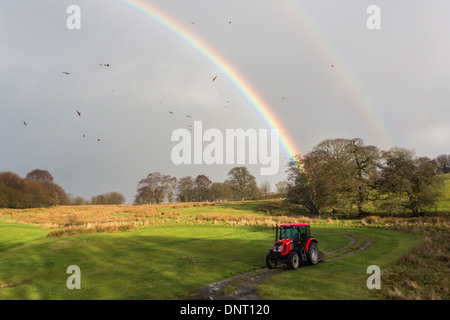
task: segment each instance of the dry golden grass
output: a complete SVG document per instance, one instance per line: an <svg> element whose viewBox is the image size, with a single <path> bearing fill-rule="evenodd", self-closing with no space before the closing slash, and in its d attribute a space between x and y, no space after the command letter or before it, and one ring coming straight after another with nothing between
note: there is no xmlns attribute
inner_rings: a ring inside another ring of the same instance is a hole
<svg viewBox="0 0 450 320"><path fill-rule="evenodd" d="M381 294L390 299L415 300L448 300L450 297L450 267L449 263L450 257L450 251L449 226L450 218L446 215L436 217L396 218L369 217L362 220L362 224L369 226L377 226L421 235L425 238L423 242L415 246L411 252L400 257L395 265L382 273L382 287Z"/></svg>
<svg viewBox="0 0 450 320"><path fill-rule="evenodd" d="M7 221L38 225L46 228L50 228L49 237L58 237L86 233L113 232L121 232L135 230L141 227L171 223L184 223L189 224L204 223L255 226L266 226L270 227L285 223L335 224L343 223L335 219L329 219L323 220L301 216L294 217L290 214L284 215L279 212L275 215L262 216L247 214L208 213L207 206L214 206L215 203L179 203L131 206L123 205L96 205L74 206L60 206L44 208L20 209L0 209L0 221ZM187 215L177 211L191 207L206 207L200 213Z"/></svg>
<svg viewBox="0 0 450 320"><path fill-rule="evenodd" d="M271 217L259 216L248 214L241 215L231 214L205 213L195 215L194 221L203 222L211 222L214 224L221 223L225 223L229 225L236 225L259 226L267 226L269 227L285 223L312 223L313 219L305 217L296 217L296 218L285 216L279 216ZM318 219L314 220L318 221Z"/></svg>
<svg viewBox="0 0 450 320"><path fill-rule="evenodd" d="M52 229L48 236L60 236L84 233L111 232L119 232L133 230L143 226L153 225L170 221L176 221L180 215L179 213L168 211L157 212L156 205L127 206L123 205L87 205L85 206L59 206L47 208L38 208L22 210L18 209L4 209L0 210L0 218L4 221L12 221L22 223L37 225Z"/></svg>

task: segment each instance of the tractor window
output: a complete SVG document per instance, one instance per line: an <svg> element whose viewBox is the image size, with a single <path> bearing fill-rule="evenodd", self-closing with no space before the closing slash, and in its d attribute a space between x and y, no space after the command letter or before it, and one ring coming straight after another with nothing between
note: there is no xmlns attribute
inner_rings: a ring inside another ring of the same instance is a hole
<svg viewBox="0 0 450 320"><path fill-rule="evenodd" d="M300 241L304 241L308 238L307 235L307 231L305 227L301 227L303 228L300 228Z"/></svg>
<svg viewBox="0 0 450 320"><path fill-rule="evenodd" d="M298 230L295 228L281 228L281 235L280 239L292 239L295 241L299 241L299 237Z"/></svg>

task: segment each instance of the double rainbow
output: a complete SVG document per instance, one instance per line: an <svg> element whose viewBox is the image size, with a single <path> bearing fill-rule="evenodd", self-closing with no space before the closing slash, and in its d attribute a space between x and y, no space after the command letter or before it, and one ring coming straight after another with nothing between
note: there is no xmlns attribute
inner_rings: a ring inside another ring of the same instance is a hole
<svg viewBox="0 0 450 320"><path fill-rule="evenodd" d="M284 128L281 122L268 104L243 75L236 70L231 63L219 54L216 50L185 26L185 24L181 24L169 15L147 1L139 0L116 0L150 18L177 36L193 48L223 74L248 102L268 127L279 130L280 144L287 157L291 159L296 155L301 153L298 146L294 140ZM345 80L349 83L349 87L355 88L352 91L358 101L358 103L364 107L367 114L367 118L375 118L375 122L381 122L376 120L378 116L375 112L375 108L369 102L369 98L364 93L363 88L358 86L358 82L355 77L354 73L348 72ZM325 43L324 35L320 33L318 29L313 27L313 23L306 16L302 16L303 21L309 26L316 30L321 43ZM383 140L389 144L392 143L388 135L381 133ZM340 57L336 52L335 56ZM341 62L346 62L341 58ZM373 120L371 120L373 126L374 125Z"/></svg>

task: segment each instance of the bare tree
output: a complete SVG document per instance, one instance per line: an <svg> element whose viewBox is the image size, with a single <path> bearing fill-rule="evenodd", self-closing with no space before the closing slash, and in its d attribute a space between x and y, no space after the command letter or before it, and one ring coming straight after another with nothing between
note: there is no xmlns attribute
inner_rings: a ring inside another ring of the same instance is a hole
<svg viewBox="0 0 450 320"><path fill-rule="evenodd" d="M166 194L167 200L169 203L175 202L176 200L177 181L177 178L175 177L171 177L168 182L167 186L167 190Z"/></svg>
<svg viewBox="0 0 450 320"><path fill-rule="evenodd" d="M450 173L450 154L448 155L443 154L438 156L437 156L435 160L434 160L436 164L439 169L440 173L444 174L449 173Z"/></svg>
<svg viewBox="0 0 450 320"><path fill-rule="evenodd" d="M165 201L169 191L174 186L174 181L172 177L168 175L163 175L158 172L148 174L146 178L142 179L138 184L137 194L135 198L134 204L157 204Z"/></svg>
<svg viewBox="0 0 450 320"><path fill-rule="evenodd" d="M189 202L193 201L194 194L194 178L190 176L187 176L180 179L179 179L177 187L178 192L177 193L177 197L179 201L184 202Z"/></svg>
<svg viewBox="0 0 450 320"><path fill-rule="evenodd" d="M54 179L52 175L46 170L38 169L34 169L26 175L26 179L31 180L37 181L41 183L44 183L49 182L49 183L53 182Z"/></svg>
<svg viewBox="0 0 450 320"><path fill-rule="evenodd" d="M206 201L209 197L209 189L212 182L208 177L202 174L197 176L194 182L195 197L195 201L201 201L199 202Z"/></svg>
<svg viewBox="0 0 450 320"><path fill-rule="evenodd" d="M289 185L288 184L286 181L279 181L275 186L278 194L280 198L285 198L287 195Z"/></svg>
<svg viewBox="0 0 450 320"><path fill-rule="evenodd" d="M259 189L261 193L261 196L265 199L270 195L271 191L271 185L269 181L265 180L260 184Z"/></svg>

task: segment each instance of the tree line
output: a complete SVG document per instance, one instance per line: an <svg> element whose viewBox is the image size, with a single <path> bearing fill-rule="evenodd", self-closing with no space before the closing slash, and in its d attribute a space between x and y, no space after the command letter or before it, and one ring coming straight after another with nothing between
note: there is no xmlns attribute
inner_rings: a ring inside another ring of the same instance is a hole
<svg viewBox="0 0 450 320"><path fill-rule="evenodd" d="M207 176L200 174L195 178L188 176L179 179L157 172L149 174L138 183L137 194L134 200L134 204L157 204L167 202L193 202L266 199L285 195L287 184L283 181L276 185L278 192L272 192L270 183L264 180L258 188L255 177L245 167L235 167L229 173L229 178L224 182L212 182ZM27 208L46 207L60 205L108 205L113 204L120 205L125 203L126 199L122 193L114 191L94 196L89 200L79 196L75 197L65 192L63 188L54 182L54 178L47 170L35 169L27 174L24 179L14 172L0 172L0 208L16 208L20 209Z"/></svg>
<svg viewBox="0 0 450 320"><path fill-rule="evenodd" d="M135 205L146 204L157 204L167 202L203 202L207 201L211 202L235 200L251 200L272 198L285 195L287 191L287 183L282 181L276 184L277 192L272 192L270 182L264 181L258 186L255 178L245 166L232 168L228 173L228 178L223 182L213 182L205 174L200 174L196 177L188 176L178 178L156 172L150 173L143 179L139 181L134 201Z"/></svg>
<svg viewBox="0 0 450 320"><path fill-rule="evenodd" d="M413 150L395 147L387 151L381 151L375 146L365 145L362 139L328 139L321 142L308 153L302 156L298 155L292 158L288 165L288 189L287 200L304 206L309 209L311 213L318 214L322 212L338 213L348 213L356 210L360 217L374 211L390 213L409 211L416 216L433 206L442 194L443 180L440 174L449 172L450 164L450 155L441 155L434 159L416 156Z"/></svg>
<svg viewBox="0 0 450 320"><path fill-rule="evenodd" d="M178 178L156 172L152 172L138 182L133 204L155 204L171 202L193 202L241 200L253 200L275 198L285 198L288 202L301 205L314 214L325 212L346 214L355 211L361 216L377 211L392 212L408 210L417 215L433 206L440 197L443 184L441 174L450 173L450 155L440 155L433 159L415 156L415 151L396 147L386 151L381 151L375 146L365 145L362 139L328 139L321 142L305 155L297 155L291 158L287 165L287 180L276 183L274 192L268 180L258 185L255 178L245 166L232 168L228 173L228 178L222 182L213 182L205 174L200 174L196 177L188 176ZM62 187L55 183L52 175L47 170L35 169L22 178L13 172L0 172L0 208L18 208L45 207L59 205L86 205L121 204L125 203L125 197L120 192L111 192L94 196L89 200L67 194Z"/></svg>
<svg viewBox="0 0 450 320"><path fill-rule="evenodd" d="M46 170L36 169L31 171L23 178L17 174L9 171L0 172L0 208L16 208L20 209L27 208L46 207L60 205L75 205L98 204L124 204L125 198L120 192L111 192L91 197L90 201L80 197L75 197L66 193L64 189L54 182L54 177Z"/></svg>
<svg viewBox="0 0 450 320"><path fill-rule="evenodd" d="M69 198L65 191L58 184L54 183L52 175L48 171L37 169L28 173L25 179L12 172L0 172L0 207L5 208L18 208L45 207L66 204L69 202Z"/></svg>

